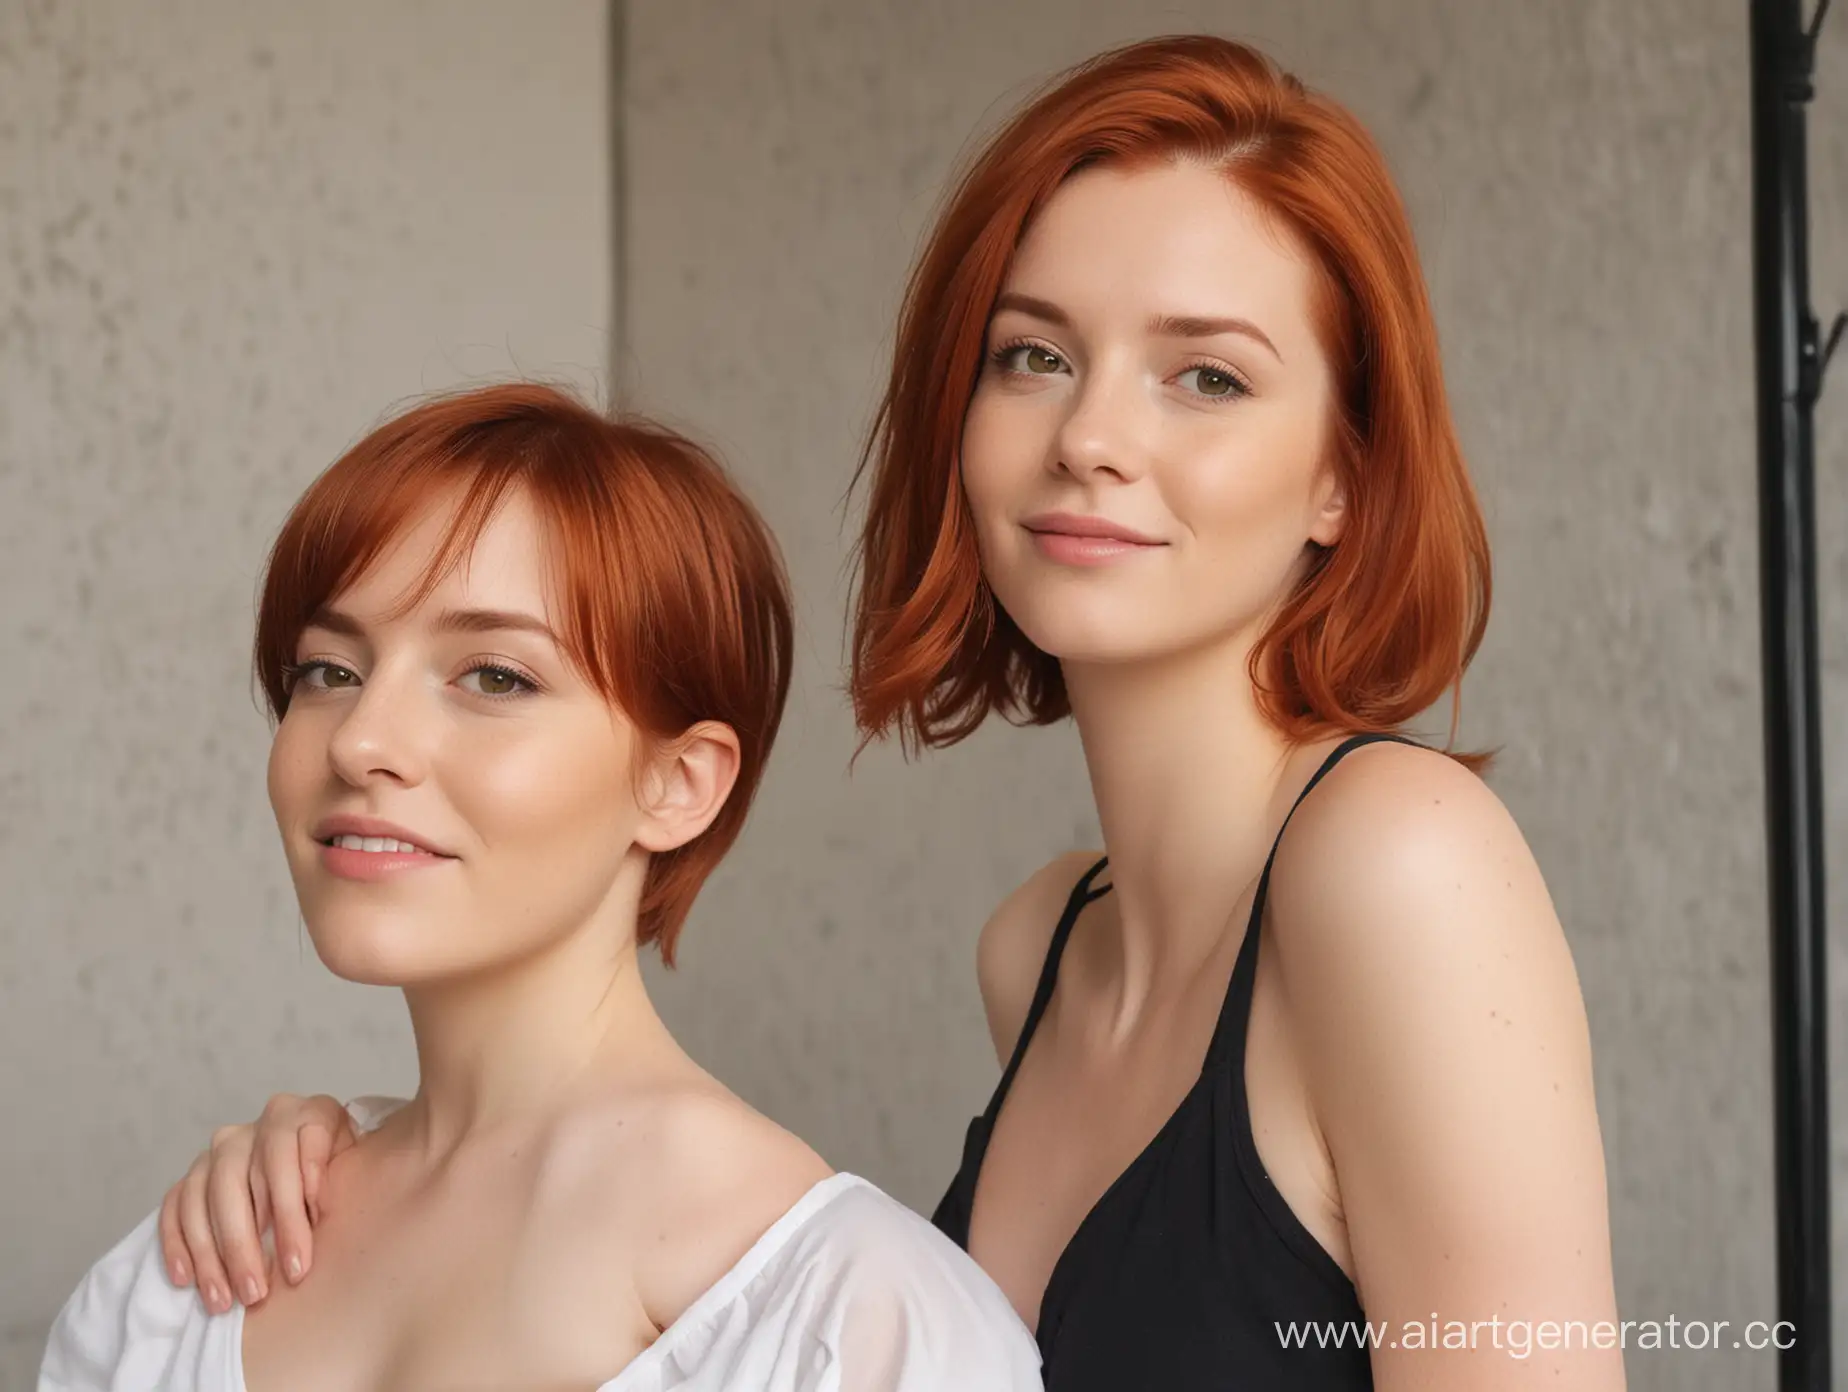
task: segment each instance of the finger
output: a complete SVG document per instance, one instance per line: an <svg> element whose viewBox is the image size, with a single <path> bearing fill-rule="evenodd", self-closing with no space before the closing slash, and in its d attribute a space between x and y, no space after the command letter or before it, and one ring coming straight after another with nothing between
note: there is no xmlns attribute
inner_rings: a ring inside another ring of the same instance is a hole
<svg viewBox="0 0 1848 1392"><path fill-rule="evenodd" d="M250 1184L255 1225L260 1239L269 1231L273 1223L272 1196L269 1185L257 1158L253 1155L250 1177Z"/></svg>
<svg viewBox="0 0 1848 1392"><path fill-rule="evenodd" d="M251 1183L252 1152L251 1148L252 1126L224 1127L215 1135L206 1193L208 1217L234 1295L246 1305L259 1303L267 1294L261 1238L257 1225Z"/></svg>
<svg viewBox="0 0 1848 1392"><path fill-rule="evenodd" d="M337 1100L323 1095L308 1100L304 1107L309 1117L298 1127L299 1161L306 1207L314 1223L319 1224L321 1189L327 1167L333 1158L356 1142L356 1135L350 1116Z"/></svg>
<svg viewBox="0 0 1848 1392"><path fill-rule="evenodd" d="M269 1230L273 1221L272 1200L270 1189L261 1166L253 1160L250 1176L250 1182L254 1219L259 1235Z"/></svg>
<svg viewBox="0 0 1848 1392"><path fill-rule="evenodd" d="M268 1239L276 1216L270 1207L270 1185L262 1176L262 1169L252 1164L249 1173L249 1196L257 1221L257 1250L262 1253L262 1283L266 1295L275 1278L275 1243Z"/></svg>
<svg viewBox="0 0 1848 1392"><path fill-rule="evenodd" d="M159 1211L158 1227L164 1262L169 1278L176 1287L183 1288L189 1285L192 1279L192 1266L187 1254L185 1239L179 1222L179 1202L183 1181L171 1187L164 1196Z"/></svg>
<svg viewBox="0 0 1848 1392"><path fill-rule="evenodd" d="M231 1307L230 1285L220 1260L207 1208L206 1187L210 1153L198 1157L181 1184L177 1206L179 1222L200 1294L208 1310L216 1314L226 1313Z"/></svg>
<svg viewBox="0 0 1848 1392"><path fill-rule="evenodd" d="M261 1182L267 1193L274 1226L277 1261L285 1279L292 1284L304 1279L312 1263L313 1235L306 1199L301 1155L302 1147L296 1132L272 1131L259 1133L257 1158L253 1171L253 1185Z"/></svg>
<svg viewBox="0 0 1848 1392"><path fill-rule="evenodd" d="M329 1160L335 1158L358 1142L359 1133L352 1115L336 1098L323 1096L313 1099L327 1119L335 1138Z"/></svg>
<svg viewBox="0 0 1848 1392"><path fill-rule="evenodd" d="M250 1179L254 1215L263 1262L263 1270L265 1289L271 1284L275 1269L273 1244L264 1240L273 1223L270 1192L260 1167L253 1163Z"/></svg>

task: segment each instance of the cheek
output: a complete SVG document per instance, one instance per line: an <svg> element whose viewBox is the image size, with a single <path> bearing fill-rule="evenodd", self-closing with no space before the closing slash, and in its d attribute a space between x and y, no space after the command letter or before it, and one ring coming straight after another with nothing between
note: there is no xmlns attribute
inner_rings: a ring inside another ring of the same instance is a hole
<svg viewBox="0 0 1848 1392"><path fill-rule="evenodd" d="M960 449L960 468L964 490L980 524L984 514L1008 502L1021 483L1032 475L1045 451L1045 439L1027 400L1006 397L992 390L978 390L966 415Z"/></svg>
<svg viewBox="0 0 1848 1392"><path fill-rule="evenodd" d="M627 774L626 751L608 729L579 728L579 722L567 722L544 729L529 728L490 732L446 752L441 780L445 794L487 849L508 852L508 869L523 873L537 861L555 866L591 847L610 846L635 806Z"/></svg>
<svg viewBox="0 0 1848 1392"><path fill-rule="evenodd" d="M431 782L469 848L469 873L453 885L458 898L435 906L442 912L442 947L426 935L416 938L417 953L439 953L452 963L487 963L529 951L595 918L605 904L630 851L637 816L624 751L604 724L565 719L525 722L510 719L500 726L458 732L441 747L431 767Z"/></svg>
<svg viewBox="0 0 1848 1392"><path fill-rule="evenodd" d="M1243 432L1223 447L1202 452L1186 467L1166 472L1163 492L1171 507L1203 540L1215 537L1255 543L1274 535L1283 549L1293 554L1303 540L1317 481L1319 436L1294 421L1265 422L1266 428Z"/></svg>
<svg viewBox="0 0 1848 1392"><path fill-rule="evenodd" d="M286 825L299 820L320 782L320 771L326 767L325 741L312 727L312 722L298 710L283 717L273 737L267 765L267 789L273 811L279 823Z"/></svg>

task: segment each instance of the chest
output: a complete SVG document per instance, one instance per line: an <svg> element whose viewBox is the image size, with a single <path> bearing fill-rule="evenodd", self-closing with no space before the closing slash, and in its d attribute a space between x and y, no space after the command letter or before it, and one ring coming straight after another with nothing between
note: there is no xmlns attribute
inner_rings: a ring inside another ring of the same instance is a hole
<svg viewBox="0 0 1848 1392"><path fill-rule="evenodd" d="M1064 974L1028 1045L975 1165L967 1244L1029 1326L1038 1331L1049 1286L1057 1277L1066 1293L1137 1253L1128 1270L1116 1274L1164 1309L1175 1302L1157 1296L1154 1288L1234 1255L1261 1278L1282 1226L1324 1250L1344 1273L1353 1270L1332 1161L1314 1119L1308 1080L1276 975L1260 960L1244 981L1229 962L1208 963L1195 987L1154 1012L1156 1024L1123 1048L1098 1049L1085 1017L1108 1009L1107 1000ZM1303 1264L1291 1254L1284 1265L1295 1273Z"/></svg>
<svg viewBox="0 0 1848 1392"><path fill-rule="evenodd" d="M1054 1002L1041 1021L995 1121L976 1182L969 1230L969 1251L996 1280L1027 1324L1037 1328L1044 1291L1065 1251L1093 1213L1136 1166L1200 1084L1224 994L1222 989L1204 989L1177 1001L1134 1038L1115 1048L1098 1048L1085 1016L1104 1007L1078 993Z"/></svg>
<svg viewBox="0 0 1848 1392"><path fill-rule="evenodd" d="M326 1218L316 1234L315 1272L299 1288L276 1282L269 1300L245 1317L242 1355L248 1392L317 1392L321 1389L537 1389L588 1392L617 1375L657 1334L636 1297L619 1236L551 1216L518 1186L450 1184L415 1193L395 1192L388 1180L357 1178L340 1193L330 1189Z"/></svg>

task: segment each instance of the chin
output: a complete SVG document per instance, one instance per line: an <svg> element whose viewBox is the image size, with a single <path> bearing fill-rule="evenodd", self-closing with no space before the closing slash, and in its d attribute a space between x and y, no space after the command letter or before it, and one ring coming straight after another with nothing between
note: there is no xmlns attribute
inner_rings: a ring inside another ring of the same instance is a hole
<svg viewBox="0 0 1848 1392"><path fill-rule="evenodd" d="M1159 658L1180 645L1175 636L1126 605L1061 602L1022 605L1019 611L1008 607L1009 616L1031 644L1059 661L1098 664L1127 663Z"/></svg>
<svg viewBox="0 0 1848 1392"><path fill-rule="evenodd" d="M418 922L422 916L402 911L355 911L349 908L312 912L304 908L304 921L318 957L332 974L355 984L404 988L455 974L457 964L446 960L436 947L443 940L435 925Z"/></svg>

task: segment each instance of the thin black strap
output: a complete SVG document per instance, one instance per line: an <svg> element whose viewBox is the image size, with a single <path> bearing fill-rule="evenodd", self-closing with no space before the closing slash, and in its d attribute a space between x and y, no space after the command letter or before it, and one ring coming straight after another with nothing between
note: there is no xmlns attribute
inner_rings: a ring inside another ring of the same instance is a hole
<svg viewBox="0 0 1848 1392"><path fill-rule="evenodd" d="M1273 866L1285 831L1308 795L1348 754L1371 743L1394 742L1423 748L1417 741L1393 733L1363 733L1346 738L1327 756L1296 797L1273 840L1259 880L1231 980L1208 1054L1209 1065L1230 1057L1242 1062L1255 979L1261 922Z"/></svg>
<svg viewBox="0 0 1848 1392"><path fill-rule="evenodd" d="M1092 889L1094 879L1109 864L1107 855L1092 865L1074 886L1052 935L1033 998L1013 1051L987 1112L990 1122L996 1116L1025 1054L1028 1044L1049 1002L1056 984L1059 964L1067 941L1083 908L1096 899L1110 892L1110 885Z"/></svg>

